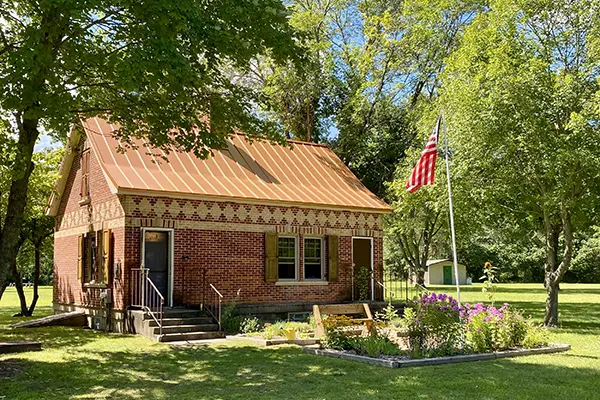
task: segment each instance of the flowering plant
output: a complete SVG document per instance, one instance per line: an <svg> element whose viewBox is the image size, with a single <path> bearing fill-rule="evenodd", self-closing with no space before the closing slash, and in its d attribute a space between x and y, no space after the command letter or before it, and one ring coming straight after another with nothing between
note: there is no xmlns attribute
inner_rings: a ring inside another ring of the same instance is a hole
<svg viewBox="0 0 600 400"><path fill-rule="evenodd" d="M467 343L475 352L487 352L516 347L522 344L532 326L518 311L514 310L506 303L500 308L489 306L479 303L473 305L466 303L464 308L461 312L465 325L465 330Z"/></svg>
<svg viewBox="0 0 600 400"><path fill-rule="evenodd" d="M409 333L409 345L413 354L431 356L452 354L458 352L462 347L460 317L460 308L454 298L445 294L437 294L433 292L427 292L411 304L410 308L405 310L405 318Z"/></svg>
<svg viewBox="0 0 600 400"><path fill-rule="evenodd" d="M488 261L484 265L483 272L484 270L484 275L480 278L483 282L482 292L487 295L488 300L491 302L492 306L494 305L494 296L496 291L496 287L495 282L497 281L496 274L497 270L492 263Z"/></svg>

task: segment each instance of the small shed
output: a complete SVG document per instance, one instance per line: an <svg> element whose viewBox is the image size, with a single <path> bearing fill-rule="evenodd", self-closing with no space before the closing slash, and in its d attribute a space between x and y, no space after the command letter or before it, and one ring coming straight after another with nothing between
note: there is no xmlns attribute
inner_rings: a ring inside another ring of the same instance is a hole
<svg viewBox="0 0 600 400"><path fill-rule="evenodd" d="M453 261L449 259L442 259L438 260L431 260L427 261L427 270L425 271L424 278L425 285L455 285L456 283L454 273ZM463 285L467 285L467 276L466 267L464 264L458 263L458 268L459 284Z"/></svg>

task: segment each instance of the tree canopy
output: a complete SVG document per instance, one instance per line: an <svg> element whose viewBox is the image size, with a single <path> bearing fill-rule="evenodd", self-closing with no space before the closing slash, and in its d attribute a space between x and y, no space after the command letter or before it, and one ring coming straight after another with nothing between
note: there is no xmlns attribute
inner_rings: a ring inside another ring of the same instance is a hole
<svg viewBox="0 0 600 400"><path fill-rule="evenodd" d="M4 287L11 262L15 259L30 178L33 168L32 158L34 146L42 130L56 137L64 137L73 123L83 116L102 115L121 126L115 134L124 147L134 138L144 137L150 145L169 151L172 147L194 152L201 157L207 156L212 148L224 146L226 135L236 129L244 130L248 135L279 139L277 131L265 128L265 121L254 112L253 105L260 100L261 94L240 82L230 70L247 71L251 60L265 54L277 62L299 62L303 53L294 40L295 32L288 22L288 10L279 0L250 1L242 0L172 2L163 0L67 2L56 0L38 2L1 0L0 5L0 113L6 129L1 131L0 144L7 149L15 149L7 163L11 181L0 233L0 287Z"/></svg>
<svg viewBox="0 0 600 400"><path fill-rule="evenodd" d="M446 106L451 130L454 134L456 181L461 182L462 194L470 203L470 207L485 224L516 232L521 235L539 236L537 244L545 249L545 283L549 293L545 323L552 326L558 323L557 299L559 283L569 267L574 254L574 235L597 221L593 211L599 202L600 135L597 103L600 93L598 74L600 60L592 55L593 45L597 39L593 2L552 3L532 1L499 0L491 2L489 10L476 16L464 35L459 49L448 58L440 103Z"/></svg>

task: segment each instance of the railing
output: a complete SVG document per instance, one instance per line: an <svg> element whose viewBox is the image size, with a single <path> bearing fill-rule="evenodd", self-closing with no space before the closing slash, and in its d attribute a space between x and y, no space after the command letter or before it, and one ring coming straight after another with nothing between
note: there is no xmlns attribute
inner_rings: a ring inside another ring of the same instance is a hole
<svg viewBox="0 0 600 400"><path fill-rule="evenodd" d="M220 331L222 327L221 324L222 302L223 297L221 293L217 290L213 284L209 284L210 289L205 296L205 300L203 303L203 307L213 318L217 323Z"/></svg>
<svg viewBox="0 0 600 400"><path fill-rule="evenodd" d="M392 303L396 298L397 300L397 294L393 291L387 287L386 288L385 284L379 281L376 281L377 285L383 288L383 297L385 302Z"/></svg>
<svg viewBox="0 0 600 400"><path fill-rule="evenodd" d="M383 288L383 295L385 302L400 301L408 301L411 297L410 286L407 275L404 271L395 271L387 269L384 269L383 282L378 284Z"/></svg>
<svg viewBox="0 0 600 400"><path fill-rule="evenodd" d="M414 281L406 271L396 271L385 269L382 282L377 281L377 285L383 288L384 299L386 302L399 301L408 301L417 297L420 297L423 293L428 292L428 289Z"/></svg>
<svg viewBox="0 0 600 400"><path fill-rule="evenodd" d="M135 307L140 307L152 317L159 327L159 335L162 335L164 311L164 298L163 296L149 277L149 270L142 268L131 269L132 276L131 283L132 283L131 292L131 305Z"/></svg>

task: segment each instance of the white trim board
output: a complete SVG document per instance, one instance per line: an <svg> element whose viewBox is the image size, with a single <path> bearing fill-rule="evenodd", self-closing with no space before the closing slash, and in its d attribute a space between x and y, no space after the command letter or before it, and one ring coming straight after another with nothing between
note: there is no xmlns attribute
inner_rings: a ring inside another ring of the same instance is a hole
<svg viewBox="0 0 600 400"><path fill-rule="evenodd" d="M150 231L165 232L169 232L169 255L168 280L168 284L167 307L173 307L173 297L174 275L174 228L163 228L145 227L140 229L141 235L141 251L140 258L141 268L144 268L145 256L145 232Z"/></svg>

